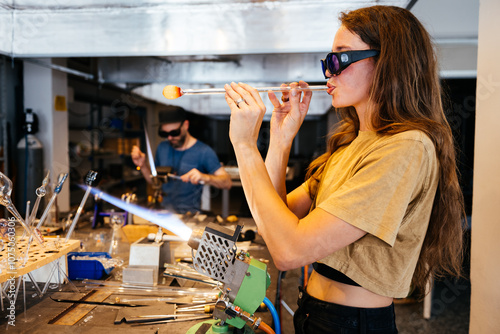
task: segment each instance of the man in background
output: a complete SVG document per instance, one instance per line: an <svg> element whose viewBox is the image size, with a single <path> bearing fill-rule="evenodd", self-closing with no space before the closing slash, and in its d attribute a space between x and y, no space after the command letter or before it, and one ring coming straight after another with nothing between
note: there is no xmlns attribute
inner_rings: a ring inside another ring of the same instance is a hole
<svg viewBox="0 0 500 334"><path fill-rule="evenodd" d="M189 122L186 111L182 107L171 106L159 113L159 136L166 139L158 145L155 157L155 167L166 166L172 168L171 173L180 177L174 178L169 177L162 187L164 194L162 205L166 208L178 213L195 212L200 211L203 183L222 189L229 189L231 185L231 178L222 166L214 150L204 143L198 140L189 133ZM137 146L133 146L131 156L135 165L139 167L147 182L152 184L151 169L147 162L146 156Z"/></svg>

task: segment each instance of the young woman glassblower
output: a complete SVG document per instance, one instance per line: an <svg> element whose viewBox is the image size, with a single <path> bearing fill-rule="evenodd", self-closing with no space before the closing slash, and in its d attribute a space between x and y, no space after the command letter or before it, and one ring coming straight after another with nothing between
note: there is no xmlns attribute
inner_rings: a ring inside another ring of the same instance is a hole
<svg viewBox="0 0 500 334"><path fill-rule="evenodd" d="M294 321L296 333L396 333L393 299L405 297L415 288L423 292L429 279L438 274L460 275L462 260L462 237L464 213L463 198L458 182L452 133L443 111L437 61L429 34L411 12L402 8L389 6L374 6L340 14L341 27L336 33L331 51L322 62L332 104L342 119L328 140L328 151L310 164L304 184L286 195L285 174L292 142L306 115L313 92L295 89L283 94L281 102L272 91L267 94L274 107L270 125L271 136L267 156L264 162L257 148L257 138L266 108L258 92L245 83L226 84L226 100L231 110L230 138L236 154L243 187L252 215L277 267L281 270L287 270L313 263L314 268L306 289L301 289ZM290 83L291 88L307 88L307 83Z"/></svg>

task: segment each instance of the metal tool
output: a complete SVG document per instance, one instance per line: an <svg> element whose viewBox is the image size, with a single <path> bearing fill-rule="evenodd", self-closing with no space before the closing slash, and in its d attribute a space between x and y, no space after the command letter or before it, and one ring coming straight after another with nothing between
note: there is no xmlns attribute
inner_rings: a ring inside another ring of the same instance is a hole
<svg viewBox="0 0 500 334"><path fill-rule="evenodd" d="M225 94L226 92L224 88L212 88L190 89L183 89L177 86L171 85L166 85L163 90L163 96L168 99L175 99L180 97L184 95L194 95L217 94ZM263 92L272 91L281 92L288 91L291 89L289 86L285 87L256 87L255 89L259 92ZM326 90L329 88L326 86L310 86L306 88L297 87L296 89L299 91L319 91Z"/></svg>
<svg viewBox="0 0 500 334"><path fill-rule="evenodd" d="M90 170L87 174L85 178L85 184L87 185L87 189L78 208L75 216L65 237L65 242L67 242L70 238L82 212L87 199L93 187L99 183L101 176L97 171Z"/></svg>
<svg viewBox="0 0 500 334"><path fill-rule="evenodd" d="M192 306L188 306L176 307L176 313L189 312L198 312L211 313L213 312L215 307L215 303L210 303L206 304L197 304Z"/></svg>
<svg viewBox="0 0 500 334"><path fill-rule="evenodd" d="M169 178L177 180L181 180L182 182L182 178L180 176L170 173L168 173L167 176ZM200 185L204 185L205 183L205 182L201 180L199 183Z"/></svg>
<svg viewBox="0 0 500 334"><path fill-rule="evenodd" d="M144 321L144 320L148 319L155 318L155 320L165 320L173 318L184 317L202 316L206 316L207 315L203 313L183 314L178 314L174 313L176 314L155 315L146 315L138 316L134 319L130 319L133 320L138 320L140 319Z"/></svg>
<svg viewBox="0 0 500 334"><path fill-rule="evenodd" d="M125 303L148 302L163 302L167 304L185 305L189 305L190 308L192 304L193 305L215 305L215 294L212 298L208 297L200 298L193 298L193 296L173 297L149 297L127 298L121 298L120 300Z"/></svg>
<svg viewBox="0 0 500 334"><path fill-rule="evenodd" d="M121 293L129 295L154 296L182 298L189 296L196 298L212 299L219 291L213 288L184 288L174 287L150 286L125 284L121 282L105 281L85 279L81 283L86 284L85 289L93 290L96 289L102 289L113 292L115 294L119 294Z"/></svg>
<svg viewBox="0 0 500 334"><path fill-rule="evenodd" d="M268 326L253 315L265 298L266 291L270 284L270 277L265 264L255 259L251 259L249 253L242 251L237 253L236 241L243 228L243 224L238 224L234 230L212 223L209 223L204 230L194 230L187 244L192 248L194 269L200 273L210 277L222 283L221 294L216 302L213 317L220 320L217 326L231 325L239 329L244 327L254 329Z"/></svg>
<svg viewBox="0 0 500 334"><path fill-rule="evenodd" d="M114 323L117 324L123 323L135 324L158 323L166 321L178 321L186 319L194 320L195 317L199 319L203 318L210 317L210 313L197 312L177 314L175 305L155 304L144 307L136 308L125 308L119 309L116 315Z"/></svg>
<svg viewBox="0 0 500 334"><path fill-rule="evenodd" d="M57 299L50 296L51 299L56 302L57 302L80 304L100 305L111 306L134 307L141 307L146 306L148 305L134 304L115 302L94 301L93 301L77 299Z"/></svg>
<svg viewBox="0 0 500 334"><path fill-rule="evenodd" d="M37 232L37 230L33 231L28 225L26 225L24 220L19 213L13 204L11 198L12 188L12 181L6 176L0 172L0 204L6 207L6 208L17 220L22 226L30 237L30 241L33 237L42 247L44 242L40 233Z"/></svg>
<svg viewBox="0 0 500 334"><path fill-rule="evenodd" d="M168 173L167 176L168 177L172 179L178 180L182 180L182 179L179 175L171 174L173 173Z"/></svg>
<svg viewBox="0 0 500 334"><path fill-rule="evenodd" d="M136 323L131 325L132 327L141 326L146 326L169 323L173 323L189 321L198 320L209 318L212 316L207 314L207 315L196 316L190 317L171 319L172 318L165 320L156 320L148 322L144 322Z"/></svg>
<svg viewBox="0 0 500 334"><path fill-rule="evenodd" d="M80 320L87 314L96 307L96 305L82 304L76 304L74 303L60 313L50 320L49 320L48 324L63 325L74 325ZM109 297L111 293L108 291L91 290L79 300L84 301L96 301L100 302L103 301Z"/></svg>

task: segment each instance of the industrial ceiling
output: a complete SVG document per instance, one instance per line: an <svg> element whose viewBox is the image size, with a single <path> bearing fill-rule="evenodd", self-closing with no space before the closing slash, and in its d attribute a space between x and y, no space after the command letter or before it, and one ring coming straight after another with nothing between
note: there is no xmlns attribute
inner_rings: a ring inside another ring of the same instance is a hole
<svg viewBox="0 0 500 334"><path fill-rule="evenodd" d="M269 86L283 82L302 80L316 83L325 82L320 70L319 61L330 48L334 34L338 27L338 16L341 11L377 4L405 7L416 1L354 0L225 0L74 0L69 2L60 0L0 0L0 52L12 57L29 59L50 58L92 57L97 59L97 72L86 77L104 83L111 83L127 87L135 87L134 92L151 99L168 103L160 94L164 85L172 84L187 88L218 86L231 81L242 81ZM443 42L438 44L443 57L451 67L442 69L451 73L470 73L476 68L463 68L463 62L456 61L455 51L460 48L467 58L476 57L477 31L464 42L457 42L458 36L449 35L438 36ZM175 103L204 114L216 114L228 109L223 99L206 96L202 98L175 100ZM310 113L323 114L331 105L328 94L317 93ZM422 1L427 2L432 0L422 0L417 3L416 10Z"/></svg>

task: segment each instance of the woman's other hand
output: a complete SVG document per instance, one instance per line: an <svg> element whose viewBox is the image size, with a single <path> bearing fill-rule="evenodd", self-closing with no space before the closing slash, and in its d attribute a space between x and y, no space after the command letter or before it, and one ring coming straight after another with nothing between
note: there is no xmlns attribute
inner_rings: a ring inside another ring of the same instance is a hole
<svg viewBox="0 0 500 334"><path fill-rule="evenodd" d="M298 82L300 83L294 82L290 84L290 91L283 91L281 101L276 96L274 92L270 91L268 93L269 98L274 107L273 113L271 119L271 136L272 140L278 140L281 144L290 145L298 131L307 113L312 95L312 91L301 91L297 90L298 87L303 88L307 88L308 84L303 81ZM282 84L282 87L286 87L286 84Z"/></svg>

